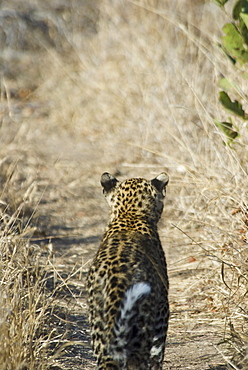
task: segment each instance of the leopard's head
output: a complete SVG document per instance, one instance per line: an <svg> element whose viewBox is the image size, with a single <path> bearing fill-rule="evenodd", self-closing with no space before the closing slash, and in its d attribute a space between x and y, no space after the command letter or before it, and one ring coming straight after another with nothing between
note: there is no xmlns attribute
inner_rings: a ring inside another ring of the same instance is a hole
<svg viewBox="0 0 248 370"><path fill-rule="evenodd" d="M120 182L113 176L105 171L101 177L101 184L103 188L103 192L111 209L110 215L111 221L117 218L125 217L128 218L145 219L148 221L157 222L161 215L163 208L163 202L166 192L166 187L169 181L169 178L167 174L163 172L150 181L142 178L133 178Z"/></svg>

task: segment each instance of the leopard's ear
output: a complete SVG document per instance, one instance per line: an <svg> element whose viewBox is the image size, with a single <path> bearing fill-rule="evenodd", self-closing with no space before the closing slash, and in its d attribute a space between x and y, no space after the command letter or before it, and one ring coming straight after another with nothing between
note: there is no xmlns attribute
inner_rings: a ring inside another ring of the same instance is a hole
<svg viewBox="0 0 248 370"><path fill-rule="evenodd" d="M115 187L118 181L115 177L110 174L106 172L102 174L101 179L101 184L104 190L104 193L108 193L109 191Z"/></svg>
<svg viewBox="0 0 248 370"><path fill-rule="evenodd" d="M160 174L157 177L152 180L151 179L151 183L164 197L166 192L166 187L169 181L169 176L164 172Z"/></svg>

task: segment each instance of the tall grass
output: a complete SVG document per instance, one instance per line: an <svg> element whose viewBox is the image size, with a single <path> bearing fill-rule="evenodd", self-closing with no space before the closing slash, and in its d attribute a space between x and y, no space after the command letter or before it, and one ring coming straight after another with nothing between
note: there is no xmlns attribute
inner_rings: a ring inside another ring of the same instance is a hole
<svg viewBox="0 0 248 370"><path fill-rule="evenodd" d="M171 179L167 207L167 222L162 232L168 245L183 245L178 260L190 251L200 254L206 266L204 278L194 281L194 288L203 298L210 326L211 318L218 319L222 340L218 349L227 363L234 368L247 370L248 315L247 308L248 280L247 239L248 235L247 207L248 139L247 122L238 122L241 136L230 145L226 145L226 136L214 125L214 119L226 120L228 116L218 102L218 83L221 76L237 77L217 46L223 25L229 18L208 1L105 1L88 3L87 15L80 2L74 1L71 7L50 5L46 1L36 4L39 16L48 27L50 33L43 35L24 27L18 29L24 33L26 49L19 51L21 73L15 73L12 64L17 52L6 45L5 63L8 68L2 83L2 102L4 119L1 128L5 151L12 161L15 156L23 158L19 173L19 184L24 182L20 172L25 171L26 189L30 187L37 172L45 172L43 184L53 180L56 184L66 177L64 188L73 196L73 191L83 183L90 187L99 181L99 174L107 170L133 176L148 176L147 172L168 171ZM40 249L25 238L28 234L27 223L17 223L24 203L31 192L24 193L21 186L8 191L11 170L5 178L5 202L13 204L10 212L2 212L1 259L1 297L3 310L1 316L1 343L9 343L1 348L2 363L7 365L13 362L12 368L47 368L43 357L48 336L42 332L48 305L43 288L46 279L40 258ZM29 87L30 94L23 101L13 98L12 84L19 91L20 86ZM243 103L247 108L247 85L239 78L236 82L242 92ZM33 185L31 193L37 201L37 188ZM82 204L87 204L88 198L82 194ZM86 24L90 24L90 32L83 31ZM33 65L29 75L27 65ZM75 156L79 151L83 161ZM53 166L57 159L61 167Z"/></svg>
<svg viewBox="0 0 248 370"><path fill-rule="evenodd" d="M43 369L47 368L43 359L48 338L48 335L45 330L48 305L44 287L45 285L44 270L41 265L40 260L40 251L38 247L32 244L21 234L17 234L10 232L6 233L6 227L0 238L0 281L1 291L0 300L1 304L0 327L0 359L1 369Z"/></svg>

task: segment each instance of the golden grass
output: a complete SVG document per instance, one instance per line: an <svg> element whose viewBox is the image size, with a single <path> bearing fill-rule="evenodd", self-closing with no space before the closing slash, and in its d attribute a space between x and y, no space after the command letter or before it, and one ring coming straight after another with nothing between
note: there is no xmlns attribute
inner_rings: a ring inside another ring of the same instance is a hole
<svg viewBox="0 0 248 370"><path fill-rule="evenodd" d="M171 273L189 270L194 264L204 269L196 277L192 276L185 289L202 306L201 318L212 327L211 319L222 336L222 342L218 347L226 362L238 369L247 369L248 327L247 294L248 288L247 231L248 143L247 122L235 120L240 130L240 137L232 146L224 145L225 137L212 122L214 118L222 120L228 117L218 102L218 81L222 75L234 80L238 87L233 97L238 93L247 112L247 86L236 70L231 67L215 45L221 34L221 27L228 19L217 7L205 1L128 1L112 2L107 0L86 5L91 31L84 36L78 14L86 11L75 1L73 7L58 10L44 2L40 17L48 23L54 44L45 36L28 33L27 40L32 39L31 46L19 56L24 73L19 73L13 78L12 64L17 55L6 47L5 62L9 69L1 82L2 122L1 130L3 145L0 152L8 166L1 175L3 192L2 196L1 274L2 304L0 342L7 344L0 349L0 363L6 364L6 368L45 369L47 365L43 358L52 340L47 333L41 332L48 312L53 306L47 299L45 288L46 271L59 276L59 261L51 265L49 258L40 260L41 249L26 238L32 235L33 222L40 207L39 203L51 181L60 189L46 195L50 201L60 197L70 201L81 184L94 189L101 173L106 170L120 172L124 177L137 175L148 177L147 171L155 175L166 168L171 178L166 209L167 218L161 234L167 245L183 246L177 259L174 255L169 265ZM23 100L13 98L13 87L18 91L23 86L31 90ZM74 146L84 153L82 162L73 154ZM57 348L68 343L59 337ZM62 287L69 283L60 276ZM64 222L72 216L65 211ZM62 260L60 269L66 269L66 263ZM91 207L90 203L84 214L85 219ZM90 202L86 195L82 202ZM188 320L197 320L195 315ZM192 263L186 263L190 257Z"/></svg>
<svg viewBox="0 0 248 370"><path fill-rule="evenodd" d="M0 241L1 253L0 267L1 293L1 297L0 348L0 357L1 369L45 369L46 367L44 363L40 361L44 355L44 345L47 339L43 333L47 307L44 291L45 280L43 279L42 269L38 260L39 254L36 247L25 240L21 240L21 236L10 235L2 236Z"/></svg>

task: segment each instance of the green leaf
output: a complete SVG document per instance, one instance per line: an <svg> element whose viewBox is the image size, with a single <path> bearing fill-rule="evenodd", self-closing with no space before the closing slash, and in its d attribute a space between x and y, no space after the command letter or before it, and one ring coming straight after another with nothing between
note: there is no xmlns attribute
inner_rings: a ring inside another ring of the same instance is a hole
<svg viewBox="0 0 248 370"><path fill-rule="evenodd" d="M240 15L240 13L242 10L242 0L238 0L240 1L237 1L233 8L232 15L234 20L238 20Z"/></svg>
<svg viewBox="0 0 248 370"><path fill-rule="evenodd" d="M244 47L244 42L242 36L239 31L235 25L231 23L224 24L223 31L226 35L222 37L222 44L227 53L228 54L233 58L238 60L243 63L244 63L248 62L248 53Z"/></svg>
<svg viewBox="0 0 248 370"><path fill-rule="evenodd" d="M217 127L228 137L229 141L231 141L235 139L239 134L234 128L232 123L230 122L221 122L215 119L214 122Z"/></svg>
<svg viewBox="0 0 248 370"><path fill-rule="evenodd" d="M238 30L234 24L232 23L226 23L223 27L222 29L223 31L226 35L222 37L223 43L227 50L237 49L241 49L243 46L243 41L241 36Z"/></svg>
<svg viewBox="0 0 248 370"><path fill-rule="evenodd" d="M222 51L224 52L227 57L231 62L231 63L235 65L237 61L232 57L231 56L225 49L222 45L221 47Z"/></svg>
<svg viewBox="0 0 248 370"><path fill-rule="evenodd" d="M227 93L223 91L221 91L219 95L219 100L224 107L225 108L235 114L240 117L245 118L245 113L242 107L242 105L243 104L239 103L236 99L233 103Z"/></svg>
<svg viewBox="0 0 248 370"><path fill-rule="evenodd" d="M223 8L225 4L226 4L228 0L212 0L217 6L218 4L218 6Z"/></svg>
<svg viewBox="0 0 248 370"><path fill-rule="evenodd" d="M222 78L219 82L219 87L224 90L227 91L233 90L234 87L235 89L235 85L234 83L229 81L228 79L224 78Z"/></svg>
<svg viewBox="0 0 248 370"><path fill-rule="evenodd" d="M242 13L240 13L240 16L245 24L248 29L248 14Z"/></svg>
<svg viewBox="0 0 248 370"><path fill-rule="evenodd" d="M244 42L246 45L246 49L247 51L248 39L248 2L247 0L245 1L243 0L243 4L244 3L242 7L242 11L240 13L240 17L239 26L240 32L242 35Z"/></svg>

